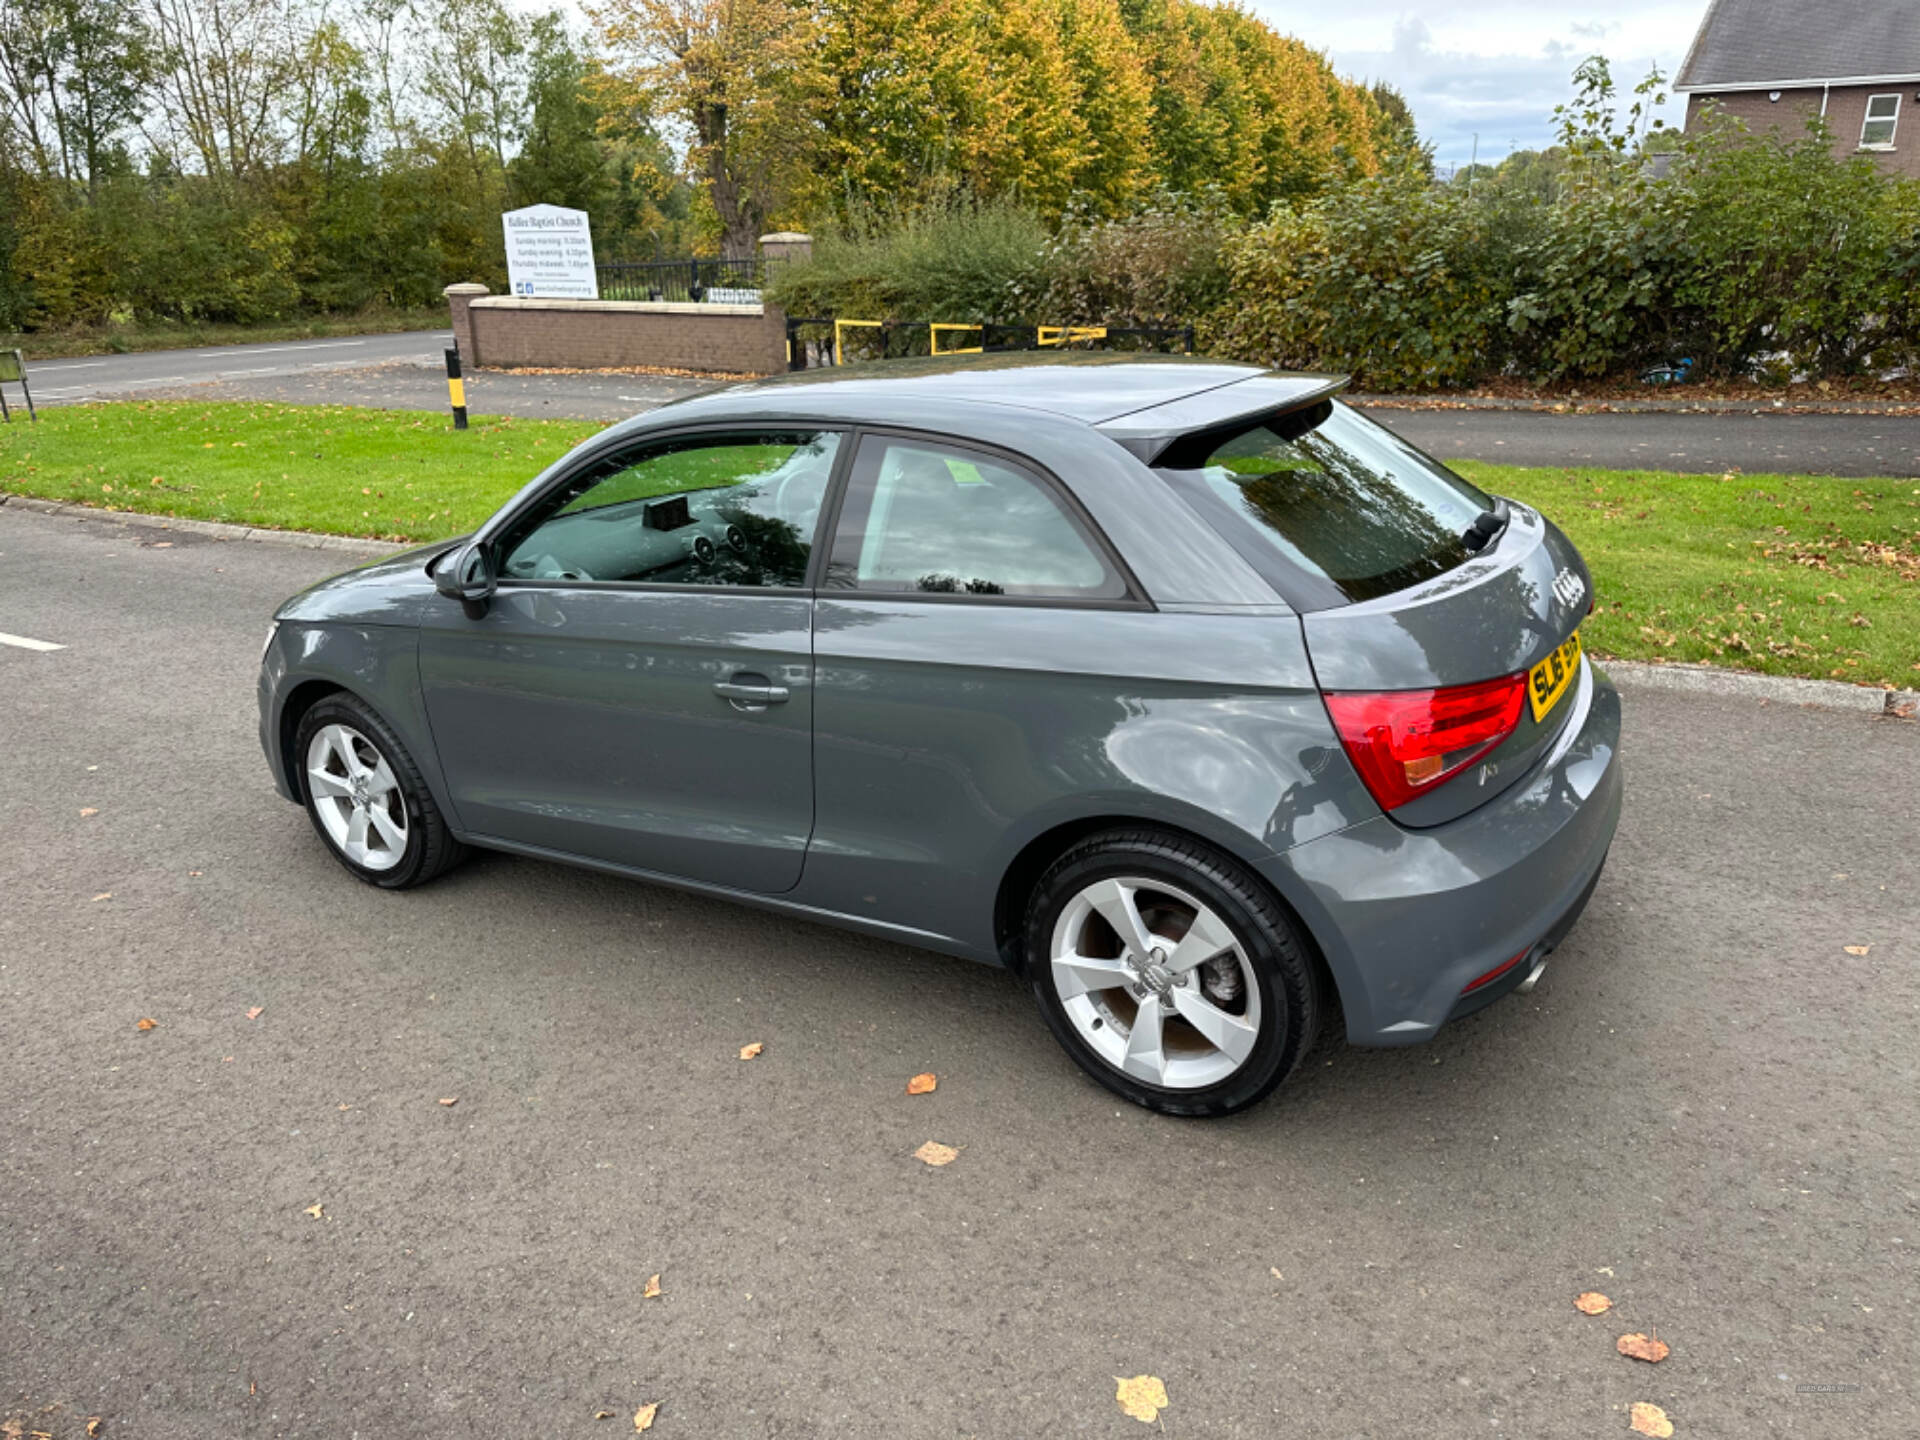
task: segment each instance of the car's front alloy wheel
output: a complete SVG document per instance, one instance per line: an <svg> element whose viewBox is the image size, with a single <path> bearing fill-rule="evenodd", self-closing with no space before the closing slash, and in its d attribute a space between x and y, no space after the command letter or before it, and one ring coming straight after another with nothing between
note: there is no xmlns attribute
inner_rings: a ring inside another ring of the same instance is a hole
<svg viewBox="0 0 1920 1440"><path fill-rule="evenodd" d="M353 863L376 872L390 870L404 859L409 843L409 822L393 769L370 740L349 725L334 723L316 728L307 747L306 774L315 814L332 843Z"/></svg>
<svg viewBox="0 0 1920 1440"><path fill-rule="evenodd" d="M1311 1043L1319 1009L1315 973L1292 923L1262 886L1233 861L1182 837L1142 832L1119 832L1082 841L1052 867L1037 887L1029 913L1027 968L1043 1013L1068 1050L1102 1083L1137 1103L1179 1115L1223 1115L1255 1102L1289 1074Z"/></svg>
<svg viewBox="0 0 1920 1440"><path fill-rule="evenodd" d="M372 709L348 694L338 693L319 700L302 718L294 745L300 791L315 828L345 867L363 881L383 888L400 889L423 883L462 858L463 848L448 832L430 792L397 736Z"/></svg>

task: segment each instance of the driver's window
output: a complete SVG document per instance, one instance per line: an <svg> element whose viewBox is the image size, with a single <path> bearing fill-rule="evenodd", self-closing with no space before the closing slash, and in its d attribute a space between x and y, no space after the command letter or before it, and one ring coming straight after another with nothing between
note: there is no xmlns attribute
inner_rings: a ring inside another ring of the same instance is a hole
<svg viewBox="0 0 1920 1440"><path fill-rule="evenodd" d="M654 442L615 452L583 469L505 539L502 573L505 580L635 582L708 586L803 587L815 532L841 436L832 431L781 431Z"/></svg>

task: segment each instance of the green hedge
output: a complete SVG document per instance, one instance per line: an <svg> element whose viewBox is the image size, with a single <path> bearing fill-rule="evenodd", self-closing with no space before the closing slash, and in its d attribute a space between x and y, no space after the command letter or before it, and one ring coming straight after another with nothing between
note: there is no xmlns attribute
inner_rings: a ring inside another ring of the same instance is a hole
<svg viewBox="0 0 1920 1440"><path fill-rule="evenodd" d="M1279 367L1344 371L1368 388L1419 389L1465 386L1506 374L1541 380L1599 377L1690 357L1701 375L1835 375L1920 362L1920 183L1883 176L1866 156L1839 157L1817 123L1803 137L1750 136L1726 126L1681 140L1663 176L1637 160L1568 165L1543 185L1537 164L1467 185L1436 185L1414 170L1374 177L1247 224L1216 204L1164 201L1129 219L1067 223L1051 236L1016 206L948 208L821 241L818 259L781 279L777 296L794 313L1037 323L1194 323L1208 352Z"/></svg>

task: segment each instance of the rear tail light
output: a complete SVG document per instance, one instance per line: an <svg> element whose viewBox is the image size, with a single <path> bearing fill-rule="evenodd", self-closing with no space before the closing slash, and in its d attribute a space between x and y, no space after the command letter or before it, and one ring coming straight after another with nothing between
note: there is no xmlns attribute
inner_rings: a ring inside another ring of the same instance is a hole
<svg viewBox="0 0 1920 1440"><path fill-rule="evenodd" d="M1439 785L1503 742L1518 727L1527 681L1523 673L1475 684L1431 690L1366 693L1330 693L1324 698L1345 749L1371 794L1386 811L1396 809Z"/></svg>

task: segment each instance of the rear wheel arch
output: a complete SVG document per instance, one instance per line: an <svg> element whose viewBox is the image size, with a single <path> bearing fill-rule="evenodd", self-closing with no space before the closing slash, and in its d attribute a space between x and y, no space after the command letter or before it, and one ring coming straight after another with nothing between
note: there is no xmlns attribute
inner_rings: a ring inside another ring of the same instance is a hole
<svg viewBox="0 0 1920 1440"><path fill-rule="evenodd" d="M1231 860L1276 903L1304 940L1325 995L1336 996L1339 992L1319 938L1300 910L1270 879L1236 850L1199 831L1166 821L1122 814L1108 814L1081 818L1055 825L1024 844L1003 872L995 898L993 921L996 950L1009 969L1024 976L1026 959L1022 943L1028 903L1037 884L1050 867L1074 846L1091 836L1109 832L1151 832L1179 842L1203 846Z"/></svg>

